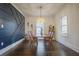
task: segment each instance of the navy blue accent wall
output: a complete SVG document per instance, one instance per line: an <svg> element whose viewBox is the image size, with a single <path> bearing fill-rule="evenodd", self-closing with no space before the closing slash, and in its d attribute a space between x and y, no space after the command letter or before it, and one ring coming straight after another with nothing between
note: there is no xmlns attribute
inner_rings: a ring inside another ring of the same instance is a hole
<svg viewBox="0 0 79 59"><path fill-rule="evenodd" d="M4 3L0 3L0 49L2 49L8 46L9 45L10 45L15 42L23 38L25 33L25 19L23 15L14 7L12 5L8 3L2 4Z"/></svg>

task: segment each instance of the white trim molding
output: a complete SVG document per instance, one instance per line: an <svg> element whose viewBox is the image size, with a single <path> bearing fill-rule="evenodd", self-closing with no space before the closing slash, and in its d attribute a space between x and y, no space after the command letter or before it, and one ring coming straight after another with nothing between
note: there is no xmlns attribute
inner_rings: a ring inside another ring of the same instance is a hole
<svg viewBox="0 0 79 59"><path fill-rule="evenodd" d="M19 44L24 40L24 39L25 38L21 39L18 41L4 48L0 50L0 55L4 54L5 53Z"/></svg>
<svg viewBox="0 0 79 59"><path fill-rule="evenodd" d="M78 53L79 53L79 48L76 46L68 42L67 41L63 42L59 40L56 40L65 46L73 50Z"/></svg>

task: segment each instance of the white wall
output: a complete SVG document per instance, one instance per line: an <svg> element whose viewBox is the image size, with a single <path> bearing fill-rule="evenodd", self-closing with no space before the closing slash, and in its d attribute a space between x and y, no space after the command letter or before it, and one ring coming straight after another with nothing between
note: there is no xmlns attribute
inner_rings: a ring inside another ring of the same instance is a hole
<svg viewBox="0 0 79 59"><path fill-rule="evenodd" d="M28 29L27 26L27 22L30 22L28 23L33 24L34 29L32 30L35 35L36 31L36 25L38 18L38 17L33 16L35 17L32 16L30 17L26 17L25 24L25 32L26 34ZM42 17L45 19L45 23L43 24L45 24L44 29L44 34L47 34L48 32L48 26L50 25L54 25L54 20L52 16L47 16L49 17ZM30 28L30 30L31 30L31 29Z"/></svg>
<svg viewBox="0 0 79 59"><path fill-rule="evenodd" d="M59 14L58 12L54 18L56 23L56 25L55 23L56 29L56 40L60 42L66 46L78 52L79 52L79 4L66 4L63 8L63 9L59 11ZM63 37L61 34L60 27L61 29L60 22L60 17L62 16L68 16L68 32L67 36Z"/></svg>

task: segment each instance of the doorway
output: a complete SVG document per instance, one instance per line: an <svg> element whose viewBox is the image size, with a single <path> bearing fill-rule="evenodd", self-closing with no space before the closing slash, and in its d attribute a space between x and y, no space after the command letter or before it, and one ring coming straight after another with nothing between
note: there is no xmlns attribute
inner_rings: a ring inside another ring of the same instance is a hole
<svg viewBox="0 0 79 59"><path fill-rule="evenodd" d="M36 25L36 36L41 37L44 35L44 24L38 23Z"/></svg>

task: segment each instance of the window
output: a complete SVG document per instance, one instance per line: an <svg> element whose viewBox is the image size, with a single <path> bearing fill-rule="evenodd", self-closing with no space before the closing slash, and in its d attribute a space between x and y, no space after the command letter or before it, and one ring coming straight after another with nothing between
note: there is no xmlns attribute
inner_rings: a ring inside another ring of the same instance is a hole
<svg viewBox="0 0 79 59"><path fill-rule="evenodd" d="M61 32L63 33L67 33L67 27L68 25L67 20L67 16L63 16L61 19Z"/></svg>

